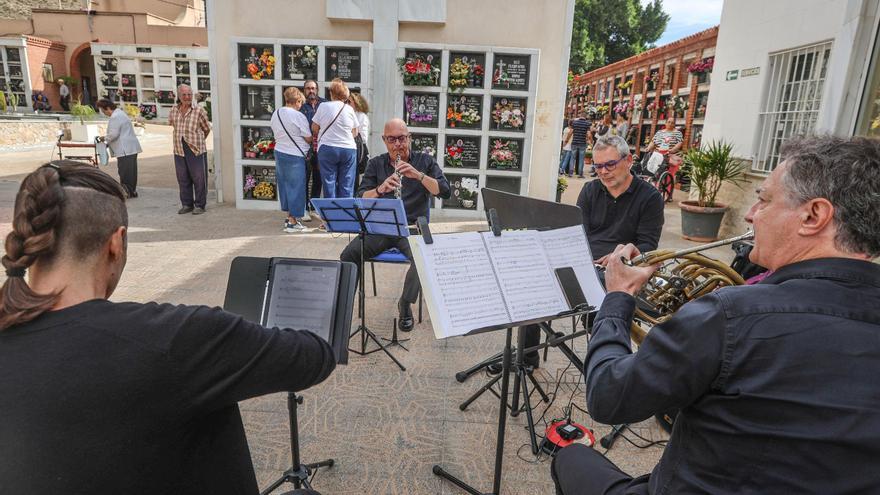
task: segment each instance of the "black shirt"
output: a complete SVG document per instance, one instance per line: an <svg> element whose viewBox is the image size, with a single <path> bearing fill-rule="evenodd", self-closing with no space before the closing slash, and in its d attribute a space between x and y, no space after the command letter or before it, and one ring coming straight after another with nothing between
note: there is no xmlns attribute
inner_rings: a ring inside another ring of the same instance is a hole
<svg viewBox="0 0 880 495"><path fill-rule="evenodd" d="M583 223L589 242L592 256L595 260L612 252L618 244L632 243L643 253L657 249L664 221L664 201L658 190L640 178L633 176L632 184L619 196L615 199L598 179L585 184L576 203L582 209Z"/></svg>
<svg viewBox="0 0 880 495"><path fill-rule="evenodd" d="M44 314L34 320L0 332L0 492L12 494L92 494L103 493L148 494L177 493L256 494L258 489L237 401L273 392L302 390L324 380L336 366L331 346L312 333L264 328L217 308L112 302L94 300Z"/></svg>
<svg viewBox="0 0 880 495"><path fill-rule="evenodd" d="M650 477L650 493L781 493L877 493L880 488L880 386L880 265L864 261L832 258L808 260L784 266L756 285L724 288L686 304L670 319L652 329L636 354L631 353L629 332L635 304L632 296L621 292L608 293L596 318L585 366L588 407L593 418L608 425L643 421L655 413L681 408L665 452Z"/></svg>
<svg viewBox="0 0 880 495"><path fill-rule="evenodd" d="M591 127L591 122L583 118L579 118L571 122L571 126L573 130L572 142L571 145L577 147L584 147L587 145L588 133Z"/></svg>
<svg viewBox="0 0 880 495"><path fill-rule="evenodd" d="M414 224L419 216L427 216L431 194L420 182L417 178L403 177L402 182L401 198L403 202L408 224ZM395 171L388 153L384 153L369 160L356 195L361 198L366 191L377 188L381 184ZM448 199L451 195L451 189L449 183L435 159L430 155L421 152L411 151L409 159L409 163L417 170L437 180L439 185L439 198ZM394 191L379 196L380 198L389 199L395 199Z"/></svg>

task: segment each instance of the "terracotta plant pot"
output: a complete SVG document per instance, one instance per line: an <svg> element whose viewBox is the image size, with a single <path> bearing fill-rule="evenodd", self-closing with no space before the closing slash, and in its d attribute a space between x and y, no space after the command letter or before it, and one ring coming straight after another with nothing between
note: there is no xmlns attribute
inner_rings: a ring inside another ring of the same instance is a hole
<svg viewBox="0 0 880 495"><path fill-rule="evenodd" d="M679 205L681 213L681 222L682 236L686 239L699 242L710 242L718 239L718 234L723 217L728 208L726 205L717 204L715 207L700 207L696 201L681 201Z"/></svg>

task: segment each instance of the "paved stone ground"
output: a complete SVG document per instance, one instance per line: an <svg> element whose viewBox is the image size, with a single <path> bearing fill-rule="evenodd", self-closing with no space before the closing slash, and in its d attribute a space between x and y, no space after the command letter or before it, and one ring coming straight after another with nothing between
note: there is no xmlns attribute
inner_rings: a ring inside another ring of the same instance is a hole
<svg viewBox="0 0 880 495"><path fill-rule="evenodd" d="M363 357L352 355L349 366L341 367L325 382L305 392L305 402L299 411L303 459L308 462L333 457L337 465L316 474L315 487L326 494L454 494L462 491L432 475L431 466L439 464L485 492L491 489L498 401L487 393L462 412L457 406L487 380L480 374L459 385L453 374L501 349L504 333L440 340L434 339L429 317L410 334L409 352L394 351L407 368L405 374L381 353ZM291 235L281 232L282 215L278 212L240 211L226 205L217 205L212 191L206 216L175 215L178 205L166 132L152 126L140 164L140 198L130 201L129 262L113 300L152 301L214 305L222 305L230 261L240 255L335 259L349 240L348 236L315 233ZM260 487L265 487L290 464L285 394L274 394L240 403ZM524 415L508 420L502 494L553 494L548 460L530 455ZM562 408L571 400L583 409L585 392L581 376L560 353L553 351L537 373L538 380L556 399L544 415L545 405L532 396L536 417L547 419L562 416ZM377 268L378 296L367 295L368 325L381 336L389 336L405 267L380 264ZM46 159L43 151L0 155L0 236L9 232L13 200L22 176ZM607 456L633 476L649 472L662 453L662 447L639 448L619 439ZM679 238L678 208L669 203L661 247L678 247L694 245ZM481 222L446 221L436 217L431 225L440 232L485 228ZM651 419L631 428L651 441L667 437ZM608 432L610 427L595 423L585 414L575 409L573 419L594 429L598 437ZM583 182L576 179L564 196L564 202L573 204ZM729 262L733 253L725 247L710 254ZM587 342L582 338L573 342L577 354L584 356ZM570 323L562 322L560 330L570 332Z"/></svg>

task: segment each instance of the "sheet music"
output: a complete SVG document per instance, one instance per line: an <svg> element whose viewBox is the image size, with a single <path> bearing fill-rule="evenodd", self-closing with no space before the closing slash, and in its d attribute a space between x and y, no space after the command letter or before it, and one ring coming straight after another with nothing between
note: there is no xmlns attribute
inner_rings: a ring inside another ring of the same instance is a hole
<svg viewBox="0 0 880 495"><path fill-rule="evenodd" d="M500 284L502 293L507 304L512 321L521 321L554 315L569 309L559 284L545 255L541 240L536 231L510 231L496 237L490 232L482 233Z"/></svg>
<svg viewBox="0 0 880 495"><path fill-rule="evenodd" d="M483 240L478 232L466 233L435 235L433 244L425 244L423 236L413 236L409 238L432 320L437 339L464 334L478 328L511 322Z"/></svg>
<svg viewBox="0 0 880 495"><path fill-rule="evenodd" d="M274 278L272 284L272 290L266 322L266 326L312 331L329 342L332 327L336 290L338 283L338 267L307 267L299 265L279 264L274 266Z"/></svg>
<svg viewBox="0 0 880 495"><path fill-rule="evenodd" d="M606 293L604 288L599 279L595 269L587 238L582 226L574 226L565 228L538 232L545 252L552 268L572 267L588 303L598 309L601 305Z"/></svg>

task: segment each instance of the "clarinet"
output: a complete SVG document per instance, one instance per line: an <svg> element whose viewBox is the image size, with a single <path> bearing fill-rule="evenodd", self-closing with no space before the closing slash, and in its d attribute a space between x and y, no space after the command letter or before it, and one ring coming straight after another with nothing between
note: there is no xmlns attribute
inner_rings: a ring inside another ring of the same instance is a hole
<svg viewBox="0 0 880 495"><path fill-rule="evenodd" d="M399 153L396 157L395 165L394 166L395 170L395 174L399 180L399 184L394 191L394 195L396 199L401 199L403 176L398 170L401 159Z"/></svg>

